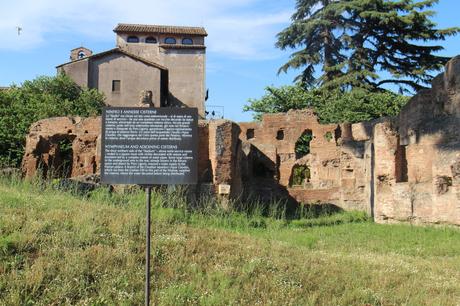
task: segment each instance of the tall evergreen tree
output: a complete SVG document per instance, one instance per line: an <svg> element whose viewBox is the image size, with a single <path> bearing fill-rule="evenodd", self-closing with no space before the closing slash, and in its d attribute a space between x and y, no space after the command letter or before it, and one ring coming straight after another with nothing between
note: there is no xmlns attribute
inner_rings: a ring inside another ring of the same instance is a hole
<svg viewBox="0 0 460 306"><path fill-rule="evenodd" d="M304 47L293 54L288 62L279 69L285 72L291 68L295 69L305 67L302 73L295 80L309 86L313 86L320 80L328 82L341 74L341 65L346 58L342 52L344 48L342 35L335 33L344 26L340 20L342 9L337 6L338 0L297 0L296 11L292 17L293 23L278 35L278 40L276 46L282 49ZM323 73L318 80L315 76L315 66L323 63Z"/></svg>
<svg viewBox="0 0 460 306"><path fill-rule="evenodd" d="M403 90L408 88L419 90L432 80L432 72L440 70L449 58L434 54L444 48L439 45L429 45L429 42L443 40L459 32L460 28L438 29L430 19L435 13L427 9L436 4L438 0L415 1L411 0L297 0L296 11L292 17L293 23L278 35L277 47L284 49L291 48L299 50L292 54L290 60L280 68L280 72L293 68L303 68L303 73L295 80L303 82L307 86L316 85L344 90L358 87L373 90L379 89L384 84L393 83L399 85ZM317 65L322 66L322 74L317 76L314 69ZM385 70L387 78L383 78L378 74Z"/></svg>

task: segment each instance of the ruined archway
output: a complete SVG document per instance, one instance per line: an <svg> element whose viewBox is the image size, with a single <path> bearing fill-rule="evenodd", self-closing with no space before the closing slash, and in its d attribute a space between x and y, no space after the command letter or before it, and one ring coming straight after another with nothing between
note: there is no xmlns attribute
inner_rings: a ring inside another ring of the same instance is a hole
<svg viewBox="0 0 460 306"><path fill-rule="evenodd" d="M310 168L306 165L294 165L292 169L291 175L289 181L289 186L291 187L296 186L300 186L304 187L306 183L309 183L311 178L311 173Z"/></svg>
<svg viewBox="0 0 460 306"><path fill-rule="evenodd" d="M72 145L73 139L69 137L65 137L58 141L55 159L56 159L55 165L56 177L71 177L71 174L73 166L73 152Z"/></svg>
<svg viewBox="0 0 460 306"><path fill-rule="evenodd" d="M46 178L66 178L71 177L73 165L73 150L72 146L75 135L54 135L53 137L47 138L42 138L35 154L38 154L38 167L41 171L41 175Z"/></svg>

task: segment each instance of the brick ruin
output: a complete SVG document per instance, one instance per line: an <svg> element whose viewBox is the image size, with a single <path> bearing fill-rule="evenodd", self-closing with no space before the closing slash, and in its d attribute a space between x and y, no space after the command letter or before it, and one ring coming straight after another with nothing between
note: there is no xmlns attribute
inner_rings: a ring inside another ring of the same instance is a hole
<svg viewBox="0 0 460 306"><path fill-rule="evenodd" d="M378 222L442 223L460 225L460 106L460 57L456 57L447 64L445 72L434 79L432 89L421 91L404 107L399 116L354 124L320 124L312 110L290 111L286 113L264 115L260 122L237 123L225 120L199 121L199 178L198 191L209 191L225 198L254 195L264 200L280 198L299 203L332 204L346 210L359 210L368 212ZM98 174L100 165L100 118L64 118L43 119L33 125L27 138L25 155L22 166L24 176L34 176L40 164L44 170L62 168L66 157L69 170L65 175L74 177L89 174ZM59 148L63 141L72 146L64 155Z"/></svg>

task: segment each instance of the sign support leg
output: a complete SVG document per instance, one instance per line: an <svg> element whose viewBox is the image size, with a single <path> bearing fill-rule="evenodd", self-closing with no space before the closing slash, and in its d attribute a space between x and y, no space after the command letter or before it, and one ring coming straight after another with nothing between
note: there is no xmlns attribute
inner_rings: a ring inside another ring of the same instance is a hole
<svg viewBox="0 0 460 306"><path fill-rule="evenodd" d="M150 260L151 244L150 240L151 236L151 191L152 187L148 186L146 189L146 210L147 208L146 215L146 259L145 274L146 272L145 279L145 305L148 306L150 305Z"/></svg>

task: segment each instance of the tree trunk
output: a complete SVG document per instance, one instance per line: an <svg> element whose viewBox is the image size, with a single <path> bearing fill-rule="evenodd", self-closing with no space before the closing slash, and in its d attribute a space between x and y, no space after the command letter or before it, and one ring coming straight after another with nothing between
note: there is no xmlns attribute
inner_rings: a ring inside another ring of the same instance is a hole
<svg viewBox="0 0 460 306"><path fill-rule="evenodd" d="M334 65L332 55L332 46L331 48L332 40L332 32L330 27L326 26L324 26L322 33L323 40L324 46L324 63L323 70L325 73L325 81L329 81L333 79L333 72L328 69ZM323 7L327 7L330 3L330 0L324 0L322 1ZM327 16L326 17L327 21L332 19Z"/></svg>

